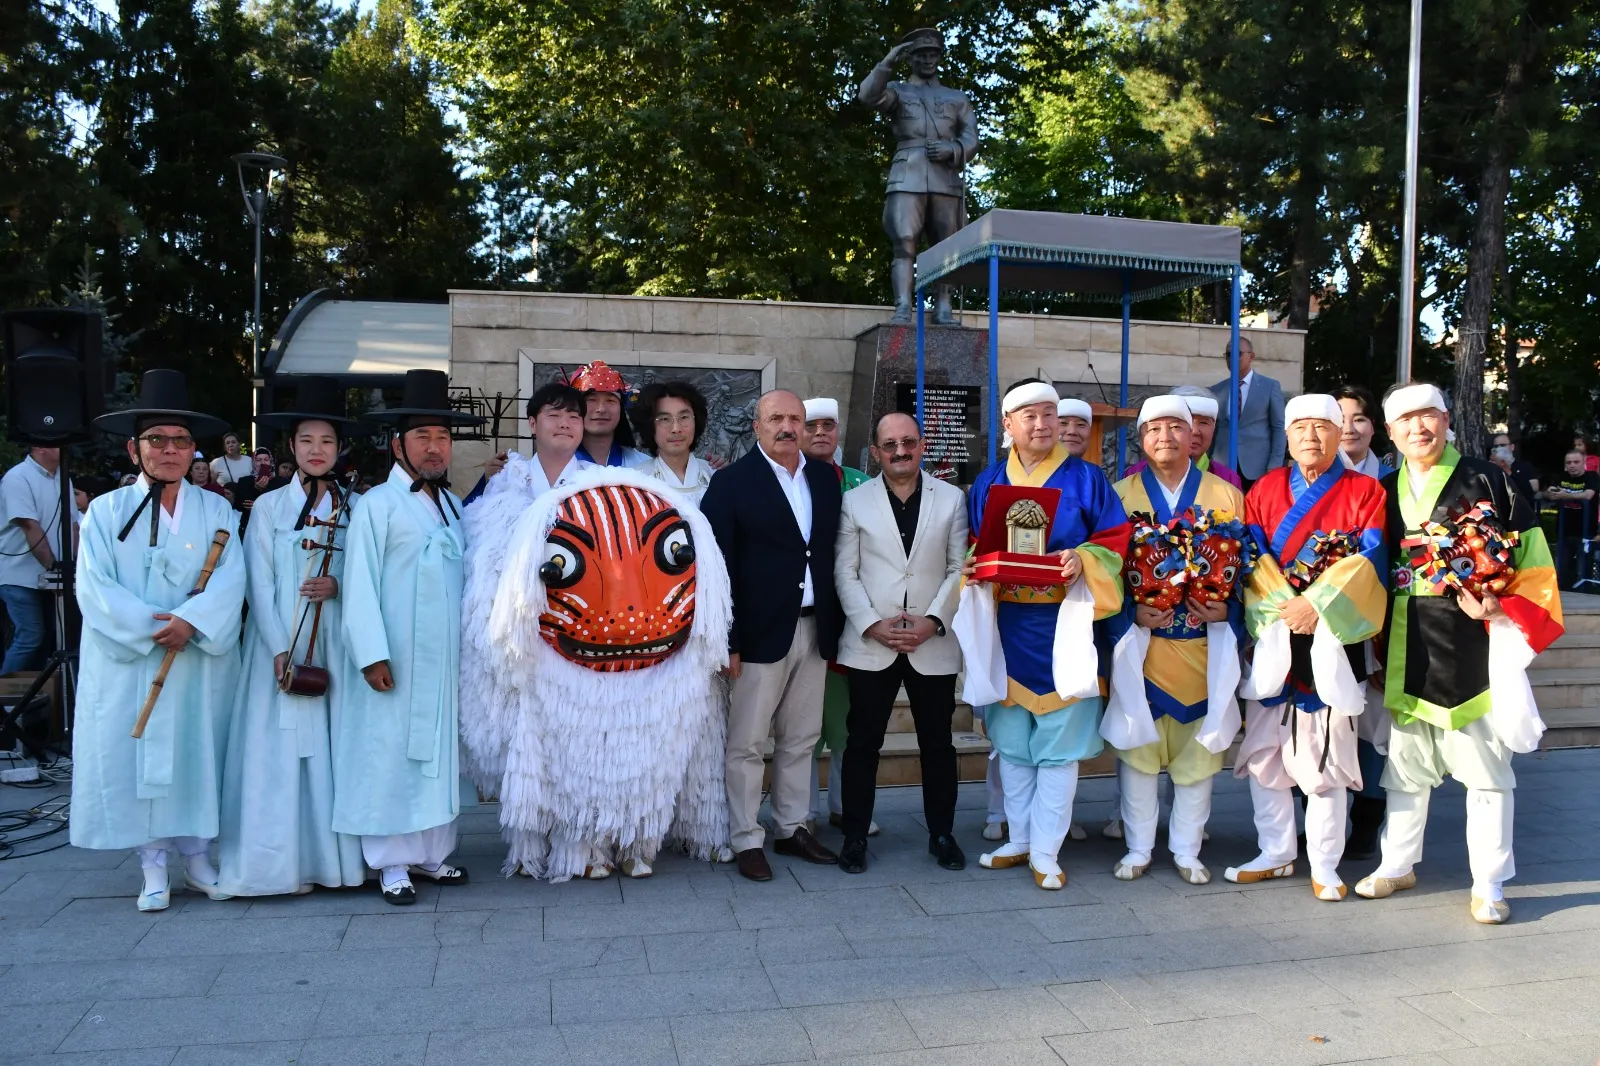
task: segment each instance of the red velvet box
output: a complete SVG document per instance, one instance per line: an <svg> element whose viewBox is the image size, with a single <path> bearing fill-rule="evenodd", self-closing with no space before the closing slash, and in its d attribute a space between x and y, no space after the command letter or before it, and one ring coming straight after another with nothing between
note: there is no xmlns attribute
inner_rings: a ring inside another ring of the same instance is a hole
<svg viewBox="0 0 1600 1066"><path fill-rule="evenodd" d="M1061 493L1060 489L1005 485L994 485L988 492L975 550L975 580L1040 588L1056 587L1062 584L1060 559L1057 553L1035 554L1008 551L1009 540L1006 514L1019 500L1034 500L1050 515L1052 527ZM1048 544L1050 528L1046 526L1044 540Z"/></svg>

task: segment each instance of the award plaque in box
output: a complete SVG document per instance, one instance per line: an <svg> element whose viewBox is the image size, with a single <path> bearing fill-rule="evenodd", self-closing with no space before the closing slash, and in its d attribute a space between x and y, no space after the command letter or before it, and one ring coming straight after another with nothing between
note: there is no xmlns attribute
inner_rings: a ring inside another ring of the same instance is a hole
<svg viewBox="0 0 1600 1066"><path fill-rule="evenodd" d="M1048 551L1049 531L1060 496L1059 489L996 485L989 490L975 550L975 580L1043 588L1061 585L1061 563L1057 554Z"/></svg>

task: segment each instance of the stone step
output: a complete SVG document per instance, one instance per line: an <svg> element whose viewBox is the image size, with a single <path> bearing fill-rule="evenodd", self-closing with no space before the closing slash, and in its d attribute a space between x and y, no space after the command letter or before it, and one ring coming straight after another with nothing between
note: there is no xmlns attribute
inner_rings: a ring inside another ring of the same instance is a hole
<svg viewBox="0 0 1600 1066"><path fill-rule="evenodd" d="M888 727L888 734L914 734L915 730L914 721L911 714L909 701L903 693L895 703ZM971 705L958 701L955 706L951 729L957 732L970 731L975 727Z"/></svg>
<svg viewBox="0 0 1600 1066"><path fill-rule="evenodd" d="M1535 665L1537 669L1554 669L1581 668L1600 663L1600 633L1579 633L1567 632L1536 658Z"/></svg>
<svg viewBox="0 0 1600 1066"><path fill-rule="evenodd" d="M1600 725L1600 663L1584 667L1552 668L1536 665L1528 670L1528 679L1534 690L1535 699L1541 710L1561 708L1588 712L1596 725ZM1542 656L1536 663L1543 664Z"/></svg>
<svg viewBox="0 0 1600 1066"><path fill-rule="evenodd" d="M1580 634L1589 635L1600 634L1600 596L1583 593L1565 592L1561 594L1565 627L1567 634L1575 635Z"/></svg>

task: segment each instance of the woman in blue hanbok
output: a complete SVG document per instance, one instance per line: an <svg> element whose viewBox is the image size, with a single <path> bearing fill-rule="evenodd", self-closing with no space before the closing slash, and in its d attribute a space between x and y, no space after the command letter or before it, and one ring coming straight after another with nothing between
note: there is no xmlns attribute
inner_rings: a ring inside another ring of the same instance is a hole
<svg viewBox="0 0 1600 1066"><path fill-rule="evenodd" d="M294 411L260 416L256 421L265 428L288 430L297 472L289 484L256 498L244 539L248 578L243 671L235 700L224 772L219 846L221 886L232 895L303 894L316 885L334 887L361 885L367 878L359 838L333 831L334 784L330 744L345 698L346 674L336 668L343 660L340 585L350 507L357 498L344 492L334 472L341 439L353 422L345 417L344 389L332 379L305 379ZM305 695L283 691L280 681L290 666L310 664L332 675L325 693Z"/></svg>

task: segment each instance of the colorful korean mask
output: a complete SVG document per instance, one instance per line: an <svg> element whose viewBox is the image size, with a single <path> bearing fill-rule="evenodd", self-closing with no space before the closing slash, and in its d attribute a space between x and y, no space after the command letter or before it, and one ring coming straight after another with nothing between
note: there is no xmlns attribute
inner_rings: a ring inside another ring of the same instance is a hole
<svg viewBox="0 0 1600 1066"><path fill-rule="evenodd" d="M1137 512L1130 516L1132 531L1129 550L1125 560L1123 578L1128 594L1136 603L1164 611L1175 608L1183 602L1188 575L1182 544L1175 532L1155 524L1150 516Z"/></svg>
<svg viewBox="0 0 1600 1066"><path fill-rule="evenodd" d="M1192 548L1196 571L1191 583L1191 595L1196 601L1212 603L1228 601L1243 570L1242 545L1241 539L1216 531L1210 535L1195 537Z"/></svg>
<svg viewBox="0 0 1600 1066"><path fill-rule="evenodd" d="M540 617L540 634L554 650L570 661L600 673L647 669L668 659L689 637L693 623L696 573L694 548L689 527L668 501L647 490L620 484L585 489L562 502L548 539L540 575L547 594L547 607Z"/></svg>

